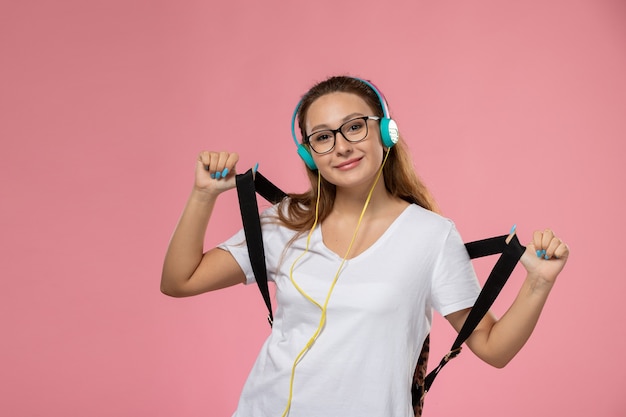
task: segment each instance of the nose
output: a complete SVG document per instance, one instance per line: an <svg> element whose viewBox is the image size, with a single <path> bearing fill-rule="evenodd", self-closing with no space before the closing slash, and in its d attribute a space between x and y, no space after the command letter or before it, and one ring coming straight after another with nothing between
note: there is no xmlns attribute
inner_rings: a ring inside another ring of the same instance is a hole
<svg viewBox="0 0 626 417"><path fill-rule="evenodd" d="M346 139L344 135L341 131L337 131L339 132L335 132L335 152L339 154L348 153L352 151L352 148L353 144Z"/></svg>

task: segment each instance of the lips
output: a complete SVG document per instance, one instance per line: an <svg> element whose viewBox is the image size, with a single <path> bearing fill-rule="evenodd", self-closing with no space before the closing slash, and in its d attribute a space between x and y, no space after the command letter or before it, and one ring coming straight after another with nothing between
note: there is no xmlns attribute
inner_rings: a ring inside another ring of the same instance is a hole
<svg viewBox="0 0 626 417"><path fill-rule="evenodd" d="M336 168L342 170L347 170L352 168L358 165L360 162L362 158L354 158L337 165L336 164Z"/></svg>

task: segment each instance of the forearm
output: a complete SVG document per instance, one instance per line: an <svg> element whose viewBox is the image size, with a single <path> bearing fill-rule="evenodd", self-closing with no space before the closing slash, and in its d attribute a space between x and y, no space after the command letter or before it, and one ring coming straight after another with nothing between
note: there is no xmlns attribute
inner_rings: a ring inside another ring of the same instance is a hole
<svg viewBox="0 0 626 417"><path fill-rule="evenodd" d="M484 331L476 336L483 339L480 347L477 348L477 355L490 364L497 367L503 367L518 353L527 341L534 330L546 301L554 283L545 280L539 276L528 274L514 302L505 314L497 321L493 325L489 331Z"/></svg>
<svg viewBox="0 0 626 417"><path fill-rule="evenodd" d="M206 230L218 195L194 190L188 200L170 241L164 262L161 280L161 290L167 293L184 286L191 277L202 260Z"/></svg>

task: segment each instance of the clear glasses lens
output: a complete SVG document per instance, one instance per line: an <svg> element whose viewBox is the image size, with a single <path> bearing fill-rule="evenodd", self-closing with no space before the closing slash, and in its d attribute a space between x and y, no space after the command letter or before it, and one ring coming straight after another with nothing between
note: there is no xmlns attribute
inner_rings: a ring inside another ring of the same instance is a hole
<svg viewBox="0 0 626 417"><path fill-rule="evenodd" d="M341 132L345 139L351 142L358 142L364 139L368 135L367 117L351 119L339 127L337 130L324 130L316 132L309 136L308 140L310 145L314 151L321 154L326 153L331 151L335 145L336 137L337 132Z"/></svg>

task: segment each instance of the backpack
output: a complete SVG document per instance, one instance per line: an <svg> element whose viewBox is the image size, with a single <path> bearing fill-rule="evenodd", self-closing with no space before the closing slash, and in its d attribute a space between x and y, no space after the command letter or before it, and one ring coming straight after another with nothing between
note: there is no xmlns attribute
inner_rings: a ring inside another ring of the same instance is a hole
<svg viewBox="0 0 626 417"><path fill-rule="evenodd" d="M449 351L441 360L437 367L427 374L430 340L430 334L426 337L415 369L411 388L413 409L415 417L421 417L424 403L424 398L441 369L461 352L462 345L483 318L497 297L525 250L525 247L521 245L516 235L509 239L509 235L503 235L482 240L466 243L465 246L471 259L497 254L501 254L493 268L455 341ZM273 314L267 279L267 274L259 213L256 196L256 192L271 203L276 204L288 195L258 172L254 173L249 169L247 173L236 175L236 185L245 236L252 268L259 288L268 310L268 320L271 327L273 323Z"/></svg>

